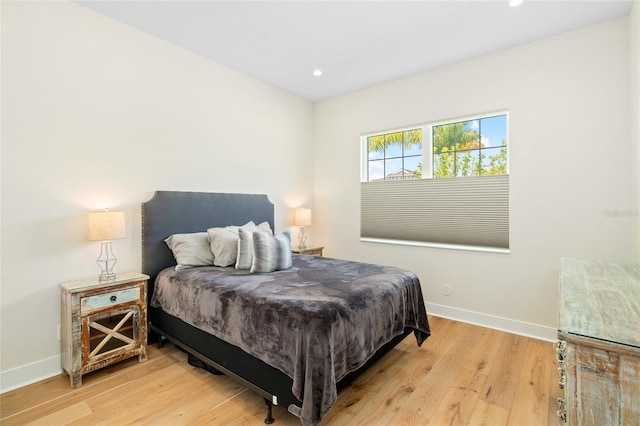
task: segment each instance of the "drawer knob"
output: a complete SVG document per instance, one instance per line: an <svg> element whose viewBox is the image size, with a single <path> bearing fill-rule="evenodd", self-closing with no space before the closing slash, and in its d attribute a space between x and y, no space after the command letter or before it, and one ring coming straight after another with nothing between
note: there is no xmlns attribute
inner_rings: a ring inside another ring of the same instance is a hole
<svg viewBox="0 0 640 426"><path fill-rule="evenodd" d="M110 300L112 303L116 301L117 300L117 296L116 295L112 295L110 298Z"/></svg>
<svg viewBox="0 0 640 426"><path fill-rule="evenodd" d="M557 344L556 348L557 358L559 365L563 365L566 363L567 353L566 341L558 341Z"/></svg>
<svg viewBox="0 0 640 426"><path fill-rule="evenodd" d="M564 389L566 382L566 371L564 367L559 367L558 370L559 380L558 385L560 389Z"/></svg>
<svg viewBox="0 0 640 426"><path fill-rule="evenodd" d="M559 424L562 425L567 422L567 411L566 400L563 398L557 398L558 408L558 409L556 413L559 419Z"/></svg>

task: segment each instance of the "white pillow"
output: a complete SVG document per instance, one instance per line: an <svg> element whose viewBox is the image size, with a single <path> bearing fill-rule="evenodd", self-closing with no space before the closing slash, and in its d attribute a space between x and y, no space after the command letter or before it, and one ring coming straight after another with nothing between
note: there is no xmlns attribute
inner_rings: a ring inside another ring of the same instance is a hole
<svg viewBox="0 0 640 426"><path fill-rule="evenodd" d="M265 232L254 232L252 236L253 240L253 259L250 273L262 273L288 269L292 267L292 261L290 235L290 231L283 231L275 236Z"/></svg>
<svg viewBox="0 0 640 426"><path fill-rule="evenodd" d="M206 266L214 264L214 257L211 251L208 236L206 232L201 232L197 233L177 234L172 235L164 240L167 245L172 251L177 264L175 268L176 271L197 266Z"/></svg>

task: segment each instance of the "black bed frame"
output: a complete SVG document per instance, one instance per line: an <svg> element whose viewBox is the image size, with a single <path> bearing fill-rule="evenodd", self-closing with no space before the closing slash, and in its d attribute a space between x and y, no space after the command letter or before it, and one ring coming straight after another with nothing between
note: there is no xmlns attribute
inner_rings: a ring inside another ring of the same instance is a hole
<svg viewBox="0 0 640 426"><path fill-rule="evenodd" d="M142 272L150 276L147 301L151 300L156 276L162 270L176 264L174 257L164 241L168 236L178 233L202 232L209 228L231 225L242 225L252 220L257 224L267 221L274 230L274 207L266 195L164 191L157 191L150 200L142 204ZM267 407L266 424L273 423L272 404L284 405L293 415L298 415L302 404L292 393L293 380L279 370L248 354L239 348L224 341L156 308L149 307L148 316L149 342L157 340L160 348L164 339L169 340L205 364L243 384L264 397ZM338 382L338 391L346 386L361 373L395 346L409 334L410 330L406 329L404 333L384 346L362 367Z"/></svg>

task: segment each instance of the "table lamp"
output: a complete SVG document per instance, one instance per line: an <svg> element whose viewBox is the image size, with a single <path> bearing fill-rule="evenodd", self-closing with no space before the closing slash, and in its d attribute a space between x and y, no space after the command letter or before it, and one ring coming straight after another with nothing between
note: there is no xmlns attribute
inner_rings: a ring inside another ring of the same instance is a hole
<svg viewBox="0 0 640 426"><path fill-rule="evenodd" d="M99 282L115 280L116 276L113 270L114 265L116 264L117 260L113 253L111 240L123 238L126 236L125 229L125 216L123 211L113 211L106 210L100 211L88 212L88 241L101 241L101 249L100 254L96 262L101 269L101 273L99 277Z"/></svg>
<svg viewBox="0 0 640 426"><path fill-rule="evenodd" d="M299 249L306 249L306 240L307 238L304 232L304 226L311 226L311 213L310 209L304 208L297 208L295 212L294 224L300 227L299 237Z"/></svg>

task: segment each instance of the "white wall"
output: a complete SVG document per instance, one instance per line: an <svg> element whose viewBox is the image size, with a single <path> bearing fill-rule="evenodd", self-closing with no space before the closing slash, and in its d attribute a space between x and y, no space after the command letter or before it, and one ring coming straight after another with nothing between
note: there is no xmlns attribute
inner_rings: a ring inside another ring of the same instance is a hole
<svg viewBox="0 0 640 426"><path fill-rule="evenodd" d="M431 312L552 339L556 322L556 298L560 257L565 256L631 261L638 237L631 234L632 219L607 216L607 211L629 208L638 189L632 182L638 166L629 160L634 151L630 139L629 96L629 52L628 17L611 21L327 100L315 105L314 172L315 206L319 219L313 226L323 237L327 255L405 267L415 271L420 277ZM360 135L364 133L495 111L510 110L510 149L511 187L510 228L511 254L498 254L359 242L360 186L359 179ZM440 294L443 283L451 285L451 297Z"/></svg>
<svg viewBox="0 0 640 426"><path fill-rule="evenodd" d="M291 225L291 209L303 204L311 207L312 193L311 149L313 112L311 103L174 46L71 2L2 2L2 234L1 307L2 387L3 391L32 379L60 372L57 326L60 322L59 282L96 276L99 243L86 241L86 211L107 207L126 210L128 238L113 242L118 262L115 271L140 270L140 203L149 199L155 190L177 190L266 193L276 205L276 230Z"/></svg>

